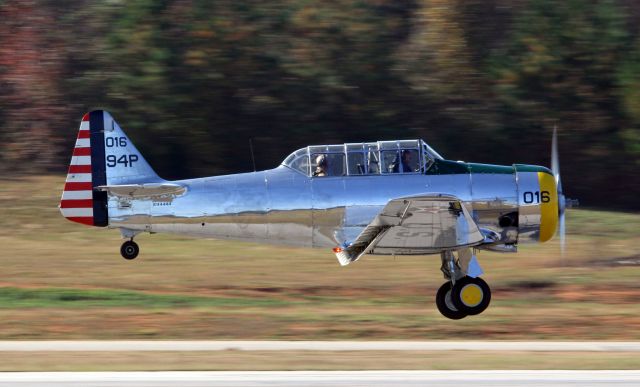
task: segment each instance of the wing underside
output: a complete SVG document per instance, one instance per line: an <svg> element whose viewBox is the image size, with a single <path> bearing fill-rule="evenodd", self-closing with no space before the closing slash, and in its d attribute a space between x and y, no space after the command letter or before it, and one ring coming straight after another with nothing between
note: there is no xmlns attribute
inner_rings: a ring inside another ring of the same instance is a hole
<svg viewBox="0 0 640 387"><path fill-rule="evenodd" d="M345 265L358 259L363 255L368 253L379 254L396 254L400 255L437 253L446 250L476 245L484 241L484 237L461 200L453 196L438 194L431 194L395 199L390 201L369 225L358 236L355 240L339 250L336 254L341 264Z"/></svg>

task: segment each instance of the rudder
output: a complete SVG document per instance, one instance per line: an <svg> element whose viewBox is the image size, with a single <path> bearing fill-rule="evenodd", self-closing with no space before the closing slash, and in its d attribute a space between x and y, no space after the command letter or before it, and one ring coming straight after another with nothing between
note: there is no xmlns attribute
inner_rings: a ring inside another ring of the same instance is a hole
<svg viewBox="0 0 640 387"><path fill-rule="evenodd" d="M93 187L104 184L106 180L104 165L104 156L100 157L99 151L102 147L97 144L104 144L103 132L99 131L97 125L91 125L91 121L98 122L98 116L95 111L84 115L81 122L66 179L62 196L59 207L63 216L71 221L92 226L104 227L108 225L107 198L104 192L93 191Z"/></svg>

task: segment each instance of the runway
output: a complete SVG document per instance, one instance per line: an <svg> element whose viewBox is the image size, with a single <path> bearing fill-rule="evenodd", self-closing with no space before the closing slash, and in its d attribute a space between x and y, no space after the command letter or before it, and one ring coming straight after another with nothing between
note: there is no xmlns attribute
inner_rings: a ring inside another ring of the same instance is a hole
<svg viewBox="0 0 640 387"><path fill-rule="evenodd" d="M549 387L572 386L590 387L614 385L628 387L640 385L640 371L350 371L328 371L262 372L52 372L0 373L0 386L42 387L81 386L119 387L123 386L140 387L154 386L159 387L241 386L245 387L298 386L330 387L339 386L458 386L466 384L476 387L503 386Z"/></svg>
<svg viewBox="0 0 640 387"><path fill-rule="evenodd" d="M148 340L110 341L0 341L0 352L28 352L32 351L63 352L99 352L152 351L178 351L183 352L236 350L241 351L459 351L502 351L555 352L640 352L640 342L575 341L228 341Z"/></svg>

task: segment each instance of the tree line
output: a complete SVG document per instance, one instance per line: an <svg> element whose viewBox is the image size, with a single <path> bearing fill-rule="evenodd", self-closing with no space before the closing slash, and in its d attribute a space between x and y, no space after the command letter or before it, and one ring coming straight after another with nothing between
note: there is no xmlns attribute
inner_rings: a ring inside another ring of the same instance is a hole
<svg viewBox="0 0 640 387"><path fill-rule="evenodd" d="M550 165L551 132L558 126L564 191L589 206L639 210L640 180L637 176L640 158L640 5L630 0L370 0L182 1L175 0L87 1L4 1L0 1L0 168L13 174L65 171L81 115L92 108L109 109L159 174L168 179L251 171L253 167L248 141L252 141L258 170L275 166L290 152L305 145L397 139L422 138L446 158L489 163L524 163Z"/></svg>

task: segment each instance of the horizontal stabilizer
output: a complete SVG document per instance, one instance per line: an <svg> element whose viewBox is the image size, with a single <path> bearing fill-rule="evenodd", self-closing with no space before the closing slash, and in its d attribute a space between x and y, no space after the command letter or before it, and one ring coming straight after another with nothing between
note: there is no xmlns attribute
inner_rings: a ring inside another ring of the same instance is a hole
<svg viewBox="0 0 640 387"><path fill-rule="evenodd" d="M146 183L144 184L110 185L98 186L94 188L99 191L105 191L111 196L134 198L154 197L165 196L176 196L184 194L187 190L186 186L173 183Z"/></svg>

